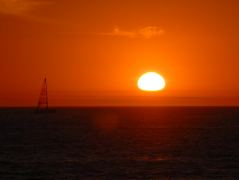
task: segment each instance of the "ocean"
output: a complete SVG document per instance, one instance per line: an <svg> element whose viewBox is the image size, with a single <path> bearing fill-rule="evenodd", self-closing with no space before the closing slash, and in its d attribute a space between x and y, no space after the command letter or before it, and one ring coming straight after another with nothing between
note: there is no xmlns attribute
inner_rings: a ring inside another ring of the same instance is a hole
<svg viewBox="0 0 239 180"><path fill-rule="evenodd" d="M0 180L6 180L39 179L59 180L92 179L239 179L239 108L226 107L111 107L91 108L57 108L55 113L43 114L36 114L32 108L0 108Z"/></svg>

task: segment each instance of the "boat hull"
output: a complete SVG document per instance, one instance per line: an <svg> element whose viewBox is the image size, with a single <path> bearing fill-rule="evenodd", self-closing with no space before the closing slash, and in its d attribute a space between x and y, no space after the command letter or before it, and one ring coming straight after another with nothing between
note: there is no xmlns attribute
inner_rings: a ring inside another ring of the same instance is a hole
<svg viewBox="0 0 239 180"><path fill-rule="evenodd" d="M37 114L47 114L56 113L56 110L54 109L38 109L34 112Z"/></svg>

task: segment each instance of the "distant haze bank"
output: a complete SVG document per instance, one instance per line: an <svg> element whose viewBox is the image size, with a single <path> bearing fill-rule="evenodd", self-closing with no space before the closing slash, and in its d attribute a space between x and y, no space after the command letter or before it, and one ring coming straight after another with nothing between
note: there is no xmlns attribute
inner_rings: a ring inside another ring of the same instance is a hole
<svg viewBox="0 0 239 180"><path fill-rule="evenodd" d="M95 107L100 106L154 106L239 106L239 97L170 97L148 96L84 96L73 97L75 96L67 97L58 97L54 96L49 98L49 107L78 107L91 106ZM35 107L37 102L37 98L25 99L20 97L17 99L2 99L0 102L0 107Z"/></svg>

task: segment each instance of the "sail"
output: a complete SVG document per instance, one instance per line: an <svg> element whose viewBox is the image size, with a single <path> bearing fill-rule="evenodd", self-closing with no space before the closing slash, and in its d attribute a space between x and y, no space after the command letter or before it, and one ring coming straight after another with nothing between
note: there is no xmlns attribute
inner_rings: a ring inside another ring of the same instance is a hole
<svg viewBox="0 0 239 180"><path fill-rule="evenodd" d="M40 97L39 97L37 109L38 111L42 111L46 110L47 112L48 108L48 99L47 86L47 82L46 77L43 82L42 88L40 93Z"/></svg>

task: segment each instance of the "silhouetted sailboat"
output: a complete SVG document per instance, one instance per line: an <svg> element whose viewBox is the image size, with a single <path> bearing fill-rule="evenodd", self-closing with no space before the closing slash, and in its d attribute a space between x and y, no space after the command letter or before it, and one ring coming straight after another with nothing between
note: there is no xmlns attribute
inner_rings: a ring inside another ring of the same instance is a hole
<svg viewBox="0 0 239 180"><path fill-rule="evenodd" d="M49 111L51 110L49 110L48 99L48 93L47 84L47 80L45 77L43 83L42 88L40 94L40 96L38 102L36 111L39 113L43 113L54 112L54 110Z"/></svg>

